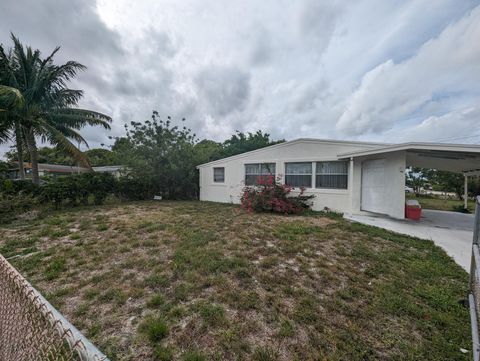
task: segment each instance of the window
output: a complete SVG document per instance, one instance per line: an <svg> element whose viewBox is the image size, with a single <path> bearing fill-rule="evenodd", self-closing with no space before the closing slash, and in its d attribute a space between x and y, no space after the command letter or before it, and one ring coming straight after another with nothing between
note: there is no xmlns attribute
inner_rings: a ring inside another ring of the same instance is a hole
<svg viewBox="0 0 480 361"><path fill-rule="evenodd" d="M302 162L300 163L285 163L285 184L294 187L301 187L312 188L312 162Z"/></svg>
<svg viewBox="0 0 480 361"><path fill-rule="evenodd" d="M214 182L217 183L224 183L225 175L225 168L223 167L214 167L213 170L213 174Z"/></svg>
<svg viewBox="0 0 480 361"><path fill-rule="evenodd" d="M271 176L275 177L276 167L275 163L255 163L251 164L245 164L245 185L253 185L258 184L259 177Z"/></svg>
<svg viewBox="0 0 480 361"><path fill-rule="evenodd" d="M348 168L349 164L345 161L331 161L327 162L316 162L316 188L344 189L347 189L348 183Z"/></svg>

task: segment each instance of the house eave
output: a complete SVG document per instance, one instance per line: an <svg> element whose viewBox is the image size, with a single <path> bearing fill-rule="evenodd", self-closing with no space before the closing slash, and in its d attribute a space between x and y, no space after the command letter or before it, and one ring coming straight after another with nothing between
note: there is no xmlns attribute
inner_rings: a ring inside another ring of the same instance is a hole
<svg viewBox="0 0 480 361"><path fill-rule="evenodd" d="M222 163L228 161L239 159L267 150L275 149L287 146L298 143L302 143L341 144L362 145L375 147L376 146L383 146L391 145L391 143L370 142L358 141L350 141L330 139L303 138L302 138L298 138L293 140L284 142L261 148L251 151L220 159L206 163L201 164L195 167L199 169L204 167Z"/></svg>

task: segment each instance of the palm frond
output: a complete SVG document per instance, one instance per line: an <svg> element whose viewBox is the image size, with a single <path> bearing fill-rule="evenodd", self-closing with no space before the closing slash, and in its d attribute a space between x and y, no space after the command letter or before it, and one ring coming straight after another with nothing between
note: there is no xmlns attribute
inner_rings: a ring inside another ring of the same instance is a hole
<svg viewBox="0 0 480 361"><path fill-rule="evenodd" d="M51 126L47 124L45 127L48 129L48 138L49 142L53 144L60 149L61 149L70 154L74 160L92 171L92 168L90 162L87 156L76 147L62 132Z"/></svg>
<svg viewBox="0 0 480 361"><path fill-rule="evenodd" d="M58 51L60 50L60 46L57 46L48 57L44 59L41 63L39 71L42 72L45 67L53 62L53 58Z"/></svg>
<svg viewBox="0 0 480 361"><path fill-rule="evenodd" d="M25 102L23 96L19 90L10 86L0 85L0 111L4 111L16 109L23 107Z"/></svg>
<svg viewBox="0 0 480 361"><path fill-rule="evenodd" d="M94 126L101 126L106 129L110 129L110 123L112 122L112 118L102 113L97 112L89 110L77 108L64 108L52 113L61 122L62 116L65 121L78 122L78 125L83 126L87 125Z"/></svg>
<svg viewBox="0 0 480 361"><path fill-rule="evenodd" d="M0 112L0 143L3 143L12 140L13 132L10 120L8 117L7 112Z"/></svg>

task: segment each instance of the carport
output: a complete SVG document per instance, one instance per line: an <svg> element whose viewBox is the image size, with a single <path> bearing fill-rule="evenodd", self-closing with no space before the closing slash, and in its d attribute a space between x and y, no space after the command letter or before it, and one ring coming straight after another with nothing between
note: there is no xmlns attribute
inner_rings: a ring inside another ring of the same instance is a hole
<svg viewBox="0 0 480 361"><path fill-rule="evenodd" d="M339 154L340 159L349 159L352 165L352 214L367 214L371 213L387 215L394 218L404 219L405 191L405 169L410 166L427 168L454 172L463 174L465 178L464 189L467 196L468 188L468 177L480 174L480 146L476 145L460 144L426 143L404 143L349 153ZM468 198L465 196L465 205Z"/></svg>
<svg viewBox="0 0 480 361"><path fill-rule="evenodd" d="M348 153L339 155L344 159L349 159L351 164L353 184L352 195L352 213L344 215L347 219L365 224L379 227L399 233L430 240L442 248L459 264L468 272L470 266L473 220L473 215L445 211L423 210L421 221L414 221L404 218L405 196L405 168L410 167L420 167L460 173L464 175L465 206L466 206L468 187L468 177L480 174L480 146L473 145L424 143L406 143L363 151Z"/></svg>

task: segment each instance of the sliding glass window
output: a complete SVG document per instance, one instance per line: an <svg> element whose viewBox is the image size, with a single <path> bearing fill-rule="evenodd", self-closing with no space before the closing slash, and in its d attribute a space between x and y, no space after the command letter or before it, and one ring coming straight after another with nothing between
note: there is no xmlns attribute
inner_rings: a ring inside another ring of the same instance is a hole
<svg viewBox="0 0 480 361"><path fill-rule="evenodd" d="M346 161L330 161L326 162L316 162L316 188L344 189L348 189L348 171L349 163Z"/></svg>
<svg viewBox="0 0 480 361"><path fill-rule="evenodd" d="M275 163L253 163L251 164L245 164L245 185L254 185L258 184L258 180L262 177L271 176L275 177L276 167Z"/></svg>
<svg viewBox="0 0 480 361"><path fill-rule="evenodd" d="M312 188L312 162L293 162L291 163L285 163L285 184L294 187L299 187Z"/></svg>

